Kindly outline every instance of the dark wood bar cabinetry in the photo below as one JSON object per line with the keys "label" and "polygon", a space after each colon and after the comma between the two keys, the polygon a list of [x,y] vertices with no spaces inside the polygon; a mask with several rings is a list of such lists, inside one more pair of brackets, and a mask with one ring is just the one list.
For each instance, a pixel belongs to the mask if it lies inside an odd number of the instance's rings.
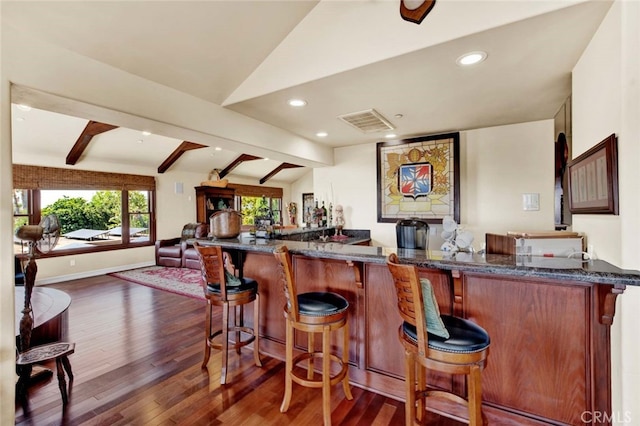
{"label": "dark wood bar cabinetry", "polygon": [[233,209],[234,207],[235,192],[233,188],[222,188],[207,186],[200,186],[195,187],[196,195],[196,219],[198,223],[209,223],[210,216],[216,211],[228,208]]}
{"label": "dark wood bar cabinetry", "polygon": [[[288,241],[287,245],[293,254],[293,266],[300,291],[333,291],[347,298],[350,304],[349,324],[351,339],[349,351],[350,379],[353,384],[400,400],[404,399],[403,349],[398,340],[398,328],[402,320],[397,312],[395,291],[391,276],[384,262],[389,250],[397,252],[402,262],[418,264],[421,275],[432,281],[442,313],[454,314],[474,321],[487,330],[491,338],[488,361],[482,376],[483,408],[490,425],[579,425],[584,412],[611,412],[611,381],[610,326],[613,320],[616,296],[624,291],[625,285],[640,285],[640,272],[621,270],[601,260],[584,267],[583,262],[572,263],[576,268],[519,265],[515,256],[495,255],[484,257],[468,254],[467,260],[459,261],[412,250],[330,244],[320,245]],[[243,274],[258,279],[262,301],[260,323],[261,351],[278,358],[284,358],[285,329],[282,311],[285,302],[276,269],[273,247],[284,242],[245,243],[239,242],[209,242],[241,255]],[[428,380],[431,385],[465,394],[464,379],[432,374]],[[296,346],[303,349],[307,339],[297,335]],[[336,341],[332,351],[340,347]]]}

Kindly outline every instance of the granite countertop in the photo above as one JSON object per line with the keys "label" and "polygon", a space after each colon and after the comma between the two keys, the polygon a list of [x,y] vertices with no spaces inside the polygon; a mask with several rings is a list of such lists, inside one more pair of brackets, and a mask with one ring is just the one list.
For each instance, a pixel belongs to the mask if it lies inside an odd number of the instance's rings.
{"label": "granite countertop", "polygon": [[255,239],[244,235],[236,239],[216,240],[198,240],[202,245],[215,244],[230,249],[265,252],[271,252],[279,245],[286,244],[291,253],[310,257],[356,261],[370,263],[385,263],[387,255],[396,252],[402,262],[415,264],[420,267],[468,272],[491,273],[505,275],[543,278],[612,284],[640,286],[640,271],[621,269],[605,261],[599,260],[584,261],[580,259],[553,257],[522,256],[464,253],[445,253],[440,251],[426,250],[400,249],[393,247],[382,247],[364,246],[333,242],[323,242],[319,240],[307,241],[288,241],[269,239]]}

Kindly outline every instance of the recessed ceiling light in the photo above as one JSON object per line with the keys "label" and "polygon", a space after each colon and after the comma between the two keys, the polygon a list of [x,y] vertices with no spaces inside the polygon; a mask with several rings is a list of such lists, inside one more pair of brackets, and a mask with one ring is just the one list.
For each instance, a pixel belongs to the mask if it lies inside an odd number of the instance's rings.
{"label": "recessed ceiling light", "polygon": [[23,117],[16,117],[16,121],[21,122],[25,121],[25,118]]}
{"label": "recessed ceiling light", "polygon": [[29,106],[24,104],[21,104],[17,105],[17,108],[23,111],[30,111],[32,108]]}
{"label": "recessed ceiling light", "polygon": [[142,131],[142,135],[147,136],[151,135],[151,132],[147,131]]}
{"label": "recessed ceiling light", "polygon": [[288,104],[293,107],[302,107],[307,105],[307,103],[305,100],[299,99],[290,99],[289,101],[288,99]]}
{"label": "recessed ceiling light", "polygon": [[142,139],[138,139],[137,142],[138,144],[142,144],[143,142],[143,140]]}
{"label": "recessed ceiling light", "polygon": [[215,147],[215,151],[220,151],[223,149],[220,147]]}
{"label": "recessed ceiling light", "polygon": [[461,66],[466,66],[473,65],[479,63],[483,61],[487,58],[487,53],[482,51],[474,51],[465,54],[459,57],[456,61],[457,64]]}
{"label": "recessed ceiling light", "polygon": [[397,137],[397,135],[392,133],[390,134],[385,135],[385,138],[389,139]]}
{"label": "recessed ceiling light", "polygon": [[318,132],[317,131],[316,136],[319,137],[323,138],[328,136],[328,133],[326,132],[320,131],[322,132]]}
{"label": "recessed ceiling light", "polygon": [[397,119],[399,119],[403,118],[403,114],[396,114],[393,116]]}
{"label": "recessed ceiling light", "polygon": [[267,157],[266,157],[262,160],[267,161],[270,159]]}

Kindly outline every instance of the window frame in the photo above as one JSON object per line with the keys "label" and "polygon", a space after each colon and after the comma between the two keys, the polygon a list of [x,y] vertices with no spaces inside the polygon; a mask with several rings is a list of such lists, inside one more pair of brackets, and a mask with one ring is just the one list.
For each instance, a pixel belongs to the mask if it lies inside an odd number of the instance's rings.
{"label": "window frame", "polygon": [[[83,171],[35,166],[27,166],[13,164],[14,173],[13,188],[25,190],[28,195],[28,224],[33,225],[39,224],[42,217],[41,190],[83,190],[106,191],[119,191],[121,198],[121,220],[122,234],[120,243],[56,250],[40,255],[42,257],[55,257],[150,246],[155,245],[156,235],[156,197],[155,178],[150,176],[131,175],[103,172]],[[148,192],[148,212],[143,212],[149,215],[149,236],[147,240],[132,241],[129,237],[129,193],[134,191]]]}

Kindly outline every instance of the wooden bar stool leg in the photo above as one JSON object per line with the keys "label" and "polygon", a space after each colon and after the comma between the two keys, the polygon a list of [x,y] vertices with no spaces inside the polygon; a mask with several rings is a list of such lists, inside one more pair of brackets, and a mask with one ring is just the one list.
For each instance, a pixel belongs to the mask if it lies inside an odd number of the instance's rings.
{"label": "wooden bar stool leg", "polygon": [[286,335],[285,339],[286,344],[285,367],[285,391],[280,410],[283,413],[288,410],[292,393],[292,372],[293,364],[292,366],[293,354],[293,327],[290,320],[287,317],[286,322]]}
{"label": "wooden bar stool leg", "polygon": [[469,415],[469,422],[470,426],[482,426],[483,422],[481,410],[481,368],[477,365],[473,365],[468,376],[468,393]]}
{"label": "wooden bar stool leg", "polygon": [[220,382],[222,384],[226,384],[226,379],[228,363],[228,342],[229,320],[229,307],[228,303],[224,303],[222,309],[222,340],[221,344],[222,358],[221,377]]}
{"label": "wooden bar stool leg", "polygon": [[330,341],[330,326],[324,326],[322,333],[322,359],[323,363],[322,372],[322,387],[323,409],[324,426],[331,426],[331,398],[330,393],[331,379],[330,362],[331,364]]}
{"label": "wooden bar stool leg", "polygon": [[350,388],[348,371],[349,353],[349,331],[348,322],[345,322],[345,325],[343,327],[343,347],[342,358],[343,364],[347,369],[347,373],[342,381],[343,385],[343,389],[346,397],[349,401],[353,399]]}
{"label": "wooden bar stool leg", "polygon": [[416,371],[415,358],[413,352],[405,350],[405,370],[406,374],[405,383],[405,393],[406,397],[405,408],[405,426],[414,425],[415,413],[415,407],[416,403],[415,396]]}
{"label": "wooden bar stool leg", "polygon": [[[314,351],[315,341],[314,336],[315,338],[315,333],[310,331],[307,334],[307,353],[313,353]],[[307,370],[307,379],[312,380],[314,376],[314,357],[309,357],[308,361]]]}
{"label": "wooden bar stool leg", "polygon": [[204,359],[201,368],[206,368],[210,357],[211,345],[210,338],[211,340],[211,328],[212,324],[211,323],[212,307],[211,302],[207,301],[205,329],[205,350]]}
{"label": "wooden bar stool leg", "polygon": [[427,391],[426,376],[427,372],[425,367],[420,362],[416,362],[417,376],[417,387],[416,392],[418,396],[416,399],[416,417],[418,421],[422,421],[424,415],[426,410],[426,396],[425,392]]}
{"label": "wooden bar stool leg", "polygon": [[259,325],[260,305],[260,298],[258,293],[254,302],[254,322],[253,326],[254,334],[254,359],[256,366],[261,367],[262,365],[259,354],[259,328],[258,323]]}
{"label": "wooden bar stool leg", "polygon": [[[234,307],[234,312],[235,314],[236,308],[239,308],[239,315],[234,318],[234,324],[237,326],[243,327],[244,325],[244,306],[242,305],[238,307]],[[241,341],[241,331],[237,330],[236,333],[236,344],[240,343]],[[236,351],[239,356],[241,352],[241,348],[240,346],[236,346]]]}

